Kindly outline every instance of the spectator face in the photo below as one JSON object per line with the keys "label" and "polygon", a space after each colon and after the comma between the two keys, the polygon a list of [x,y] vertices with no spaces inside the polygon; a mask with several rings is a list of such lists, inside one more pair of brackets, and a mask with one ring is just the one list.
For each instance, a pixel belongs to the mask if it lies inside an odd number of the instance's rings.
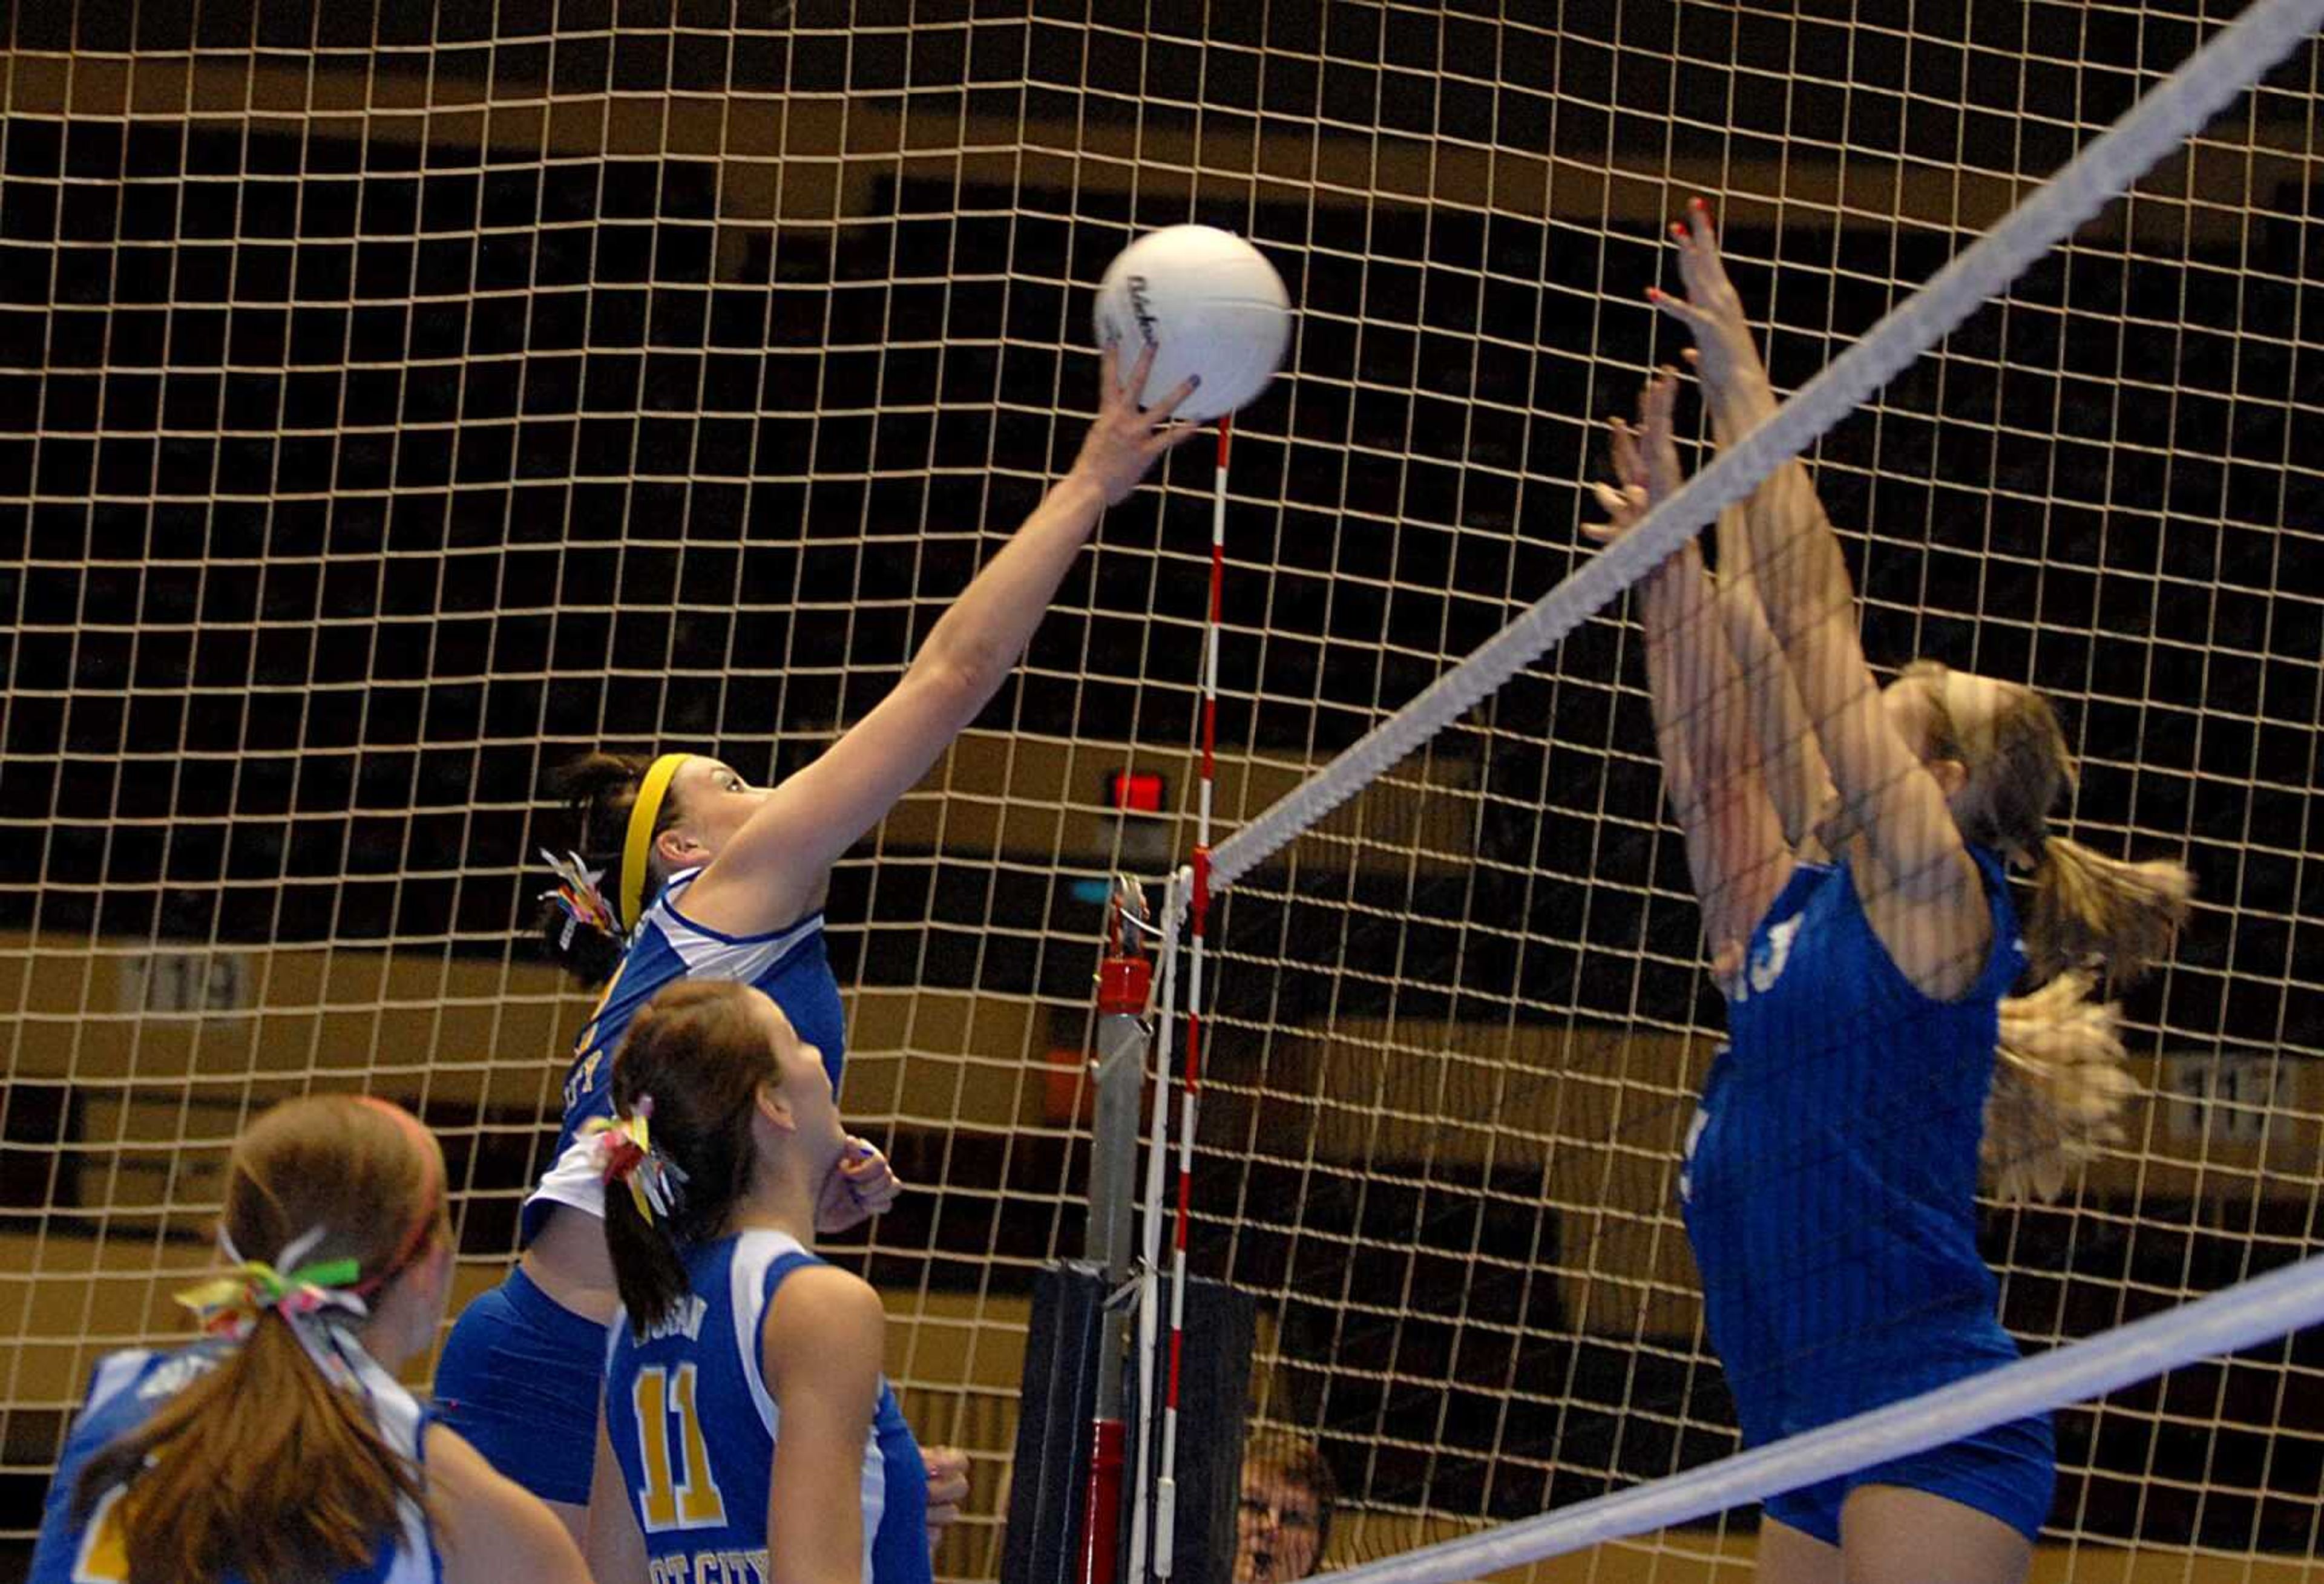
{"label": "spectator face", "polygon": [[1245,1467],[1242,1477],[1237,1551],[1231,1584],[1285,1584],[1305,1578],[1316,1564],[1322,1516],[1315,1493],[1276,1469],[1257,1465]]}

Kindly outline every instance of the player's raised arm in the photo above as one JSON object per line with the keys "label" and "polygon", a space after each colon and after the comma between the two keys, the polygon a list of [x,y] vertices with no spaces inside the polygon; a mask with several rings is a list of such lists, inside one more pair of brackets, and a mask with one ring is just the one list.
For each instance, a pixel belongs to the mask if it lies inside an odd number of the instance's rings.
{"label": "player's raised arm", "polygon": [[[1955,934],[1975,935],[1982,907],[1980,888],[1937,777],[1921,773],[1921,758],[1893,720],[1859,645],[1854,590],[1839,542],[1803,465],[1788,460],[1754,493],[1745,512],[1750,581],[1783,650],[1852,830],[1864,833],[1879,873],[1858,879],[1916,900],[1942,902],[1958,912],[1962,931],[1935,931],[1930,950],[1949,962],[1960,958]],[[1683,226],[1674,227],[1685,296],[1655,293],[1657,305],[1689,327],[1696,341],[1698,372],[1724,428],[1739,436],[1775,410],[1773,391],[1738,296],[1724,270],[1705,207],[1696,203]]]}
{"label": "player's raised arm", "polygon": [[[1732,961],[1790,870],[1788,848],[1748,735],[1744,684],[1716,616],[1716,595],[1695,543],[1691,539],[1637,585],[1637,610],[1645,632],[1648,679],[1667,793],[1683,833],[1708,944],[1715,965]],[[1633,527],[1651,504],[1675,491],[1681,479],[1672,429],[1676,379],[1666,370],[1651,379],[1641,394],[1638,426],[1614,421],[1612,455],[1618,483],[1596,486],[1595,495],[1612,520],[1586,531],[1607,543]]]}
{"label": "player's raised arm", "polygon": [[781,783],[715,856],[685,847],[680,833],[664,834],[665,858],[672,868],[709,861],[693,891],[690,908],[702,921],[739,933],[780,926],[816,906],[831,865],[918,782],[993,696],[1016,665],[1047,605],[1105,507],[1125,499],[1159,456],[1194,431],[1171,417],[1199,382],[1192,378],[1145,406],[1140,400],[1155,353],[1149,347],[1120,381],[1115,348],[1102,353],[1101,406],[1074,465],[939,620],[897,686],[816,760]]}

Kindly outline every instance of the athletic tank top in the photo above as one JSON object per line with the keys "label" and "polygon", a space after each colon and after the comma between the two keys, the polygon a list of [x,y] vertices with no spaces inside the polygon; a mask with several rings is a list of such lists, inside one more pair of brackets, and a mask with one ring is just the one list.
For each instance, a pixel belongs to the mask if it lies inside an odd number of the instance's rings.
{"label": "athletic tank top", "polygon": [[684,897],[702,870],[696,869],[676,874],[646,909],[595,1014],[575,1040],[576,1055],[564,1085],[564,1113],[556,1161],[524,1206],[520,1237],[528,1243],[539,1231],[551,1205],[567,1205],[603,1217],[603,1185],[592,1140],[580,1135],[586,1121],[612,1115],[611,1073],[613,1056],[636,1012],[659,990],[680,978],[725,980],[743,982],[766,993],[783,1010],[803,1039],[819,1048],[836,1092],[844,1063],[844,1022],[838,986],[829,965],[820,911],[783,930],[752,935],[727,935],[689,919],[682,909]]}
{"label": "athletic tank top", "polygon": [[[609,1330],[604,1422],[657,1579],[768,1579],[767,1503],[780,1416],[761,1371],[761,1340],[764,1314],[790,1272],[818,1261],[787,1234],[761,1229],[701,1245],[686,1256],[690,1291],[676,1312],[641,1343],[623,1315]],[[932,1570],[926,1527],[927,1485],[925,1461],[883,1378],[862,1455],[861,1482],[865,1584],[929,1584]]]}
{"label": "athletic tank top", "polygon": [[1997,1285],[1978,1251],[1975,1201],[1985,1105],[1994,1073],[1998,1004],[2026,962],[1998,857],[1972,847],[1990,912],[1991,944],[1977,981],[1960,999],[1943,1003],[1924,996],[1892,961],[1866,916],[1847,864],[1800,865],[1755,931],[1729,1008],[1730,1044],[1716,1059],[1691,1132],[1682,1191],[1713,1339],[1753,1443],[1887,1402],[2016,1354],[1996,1317]]}
{"label": "athletic tank top", "polygon": [[[175,1351],[136,1349],[109,1354],[97,1366],[84,1408],[72,1428],[49,1494],[29,1577],[32,1584],[106,1584],[128,1578],[123,1536],[115,1510],[124,1487],[116,1486],[100,1497],[84,1523],[73,1522],[74,1497],[82,1470],[99,1450],[143,1423],[180,1392],[226,1360],[238,1344],[208,1340]],[[400,1530],[383,1537],[371,1565],[338,1575],[338,1584],[422,1584],[440,1579],[441,1570],[425,1515],[416,1505],[404,1502]],[[359,1384],[374,1424],[392,1450],[423,1466],[427,1415],[411,1395],[381,1368],[351,1347]]]}

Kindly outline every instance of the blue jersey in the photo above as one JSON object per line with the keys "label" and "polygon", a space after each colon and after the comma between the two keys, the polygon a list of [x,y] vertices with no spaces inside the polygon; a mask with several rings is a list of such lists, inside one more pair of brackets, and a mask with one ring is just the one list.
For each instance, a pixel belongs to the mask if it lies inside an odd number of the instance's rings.
{"label": "blue jersey", "polygon": [[592,1141],[580,1136],[586,1122],[612,1115],[611,1072],[614,1054],[636,1012],[665,986],[684,978],[738,981],[763,991],[783,1010],[802,1039],[819,1048],[836,1093],[845,1054],[844,1013],[836,980],[830,969],[819,911],[782,931],[748,935],[728,935],[689,919],[681,909],[684,897],[702,870],[694,869],[676,874],[646,910],[596,1009],[576,1040],[576,1057],[564,1085],[564,1117],[556,1161],[524,1208],[520,1236],[527,1242],[537,1234],[552,1205],[564,1204],[603,1217],[603,1186]]}
{"label": "blue jersey", "polygon": [[[762,1374],[761,1340],[766,1309],[789,1272],[817,1261],[789,1236],[762,1229],[704,1244],[686,1256],[690,1291],[674,1314],[641,1343],[622,1316],[611,1327],[604,1398],[604,1425],[643,1533],[653,1580],[768,1579],[768,1501],[779,1414]],[[927,1483],[925,1462],[884,1379],[863,1452],[861,1480],[865,1584],[929,1584],[932,1570],[926,1526]]]}
{"label": "blue jersey", "polygon": [[[225,1361],[238,1344],[211,1340],[171,1352],[140,1349],[110,1354],[96,1368],[85,1405],[70,1433],[50,1491],[29,1576],[30,1584],[105,1584],[129,1577],[116,1508],[123,1487],[101,1494],[84,1523],[74,1522],[75,1494],[83,1469],[100,1449],[143,1423],[185,1387]],[[424,1512],[405,1501],[399,1532],[383,1537],[370,1566],[339,1574],[339,1584],[421,1584],[440,1579],[441,1570]],[[373,1422],[392,1450],[424,1466],[426,1414],[388,1373],[350,1348]]]}
{"label": "blue jersey", "polygon": [[1999,860],[1973,847],[1990,912],[1991,947],[1974,985],[1945,1003],[1925,997],[1892,961],[1864,913],[1847,865],[1801,865],[1755,931],[1729,1008],[1730,1046],[1717,1057],[1692,1129],[1682,1188],[1711,1335],[1737,1401],[1747,1442],[1756,1444],[1907,1396],[2016,1356],[1996,1317],[1997,1285],[1978,1252],[1975,1198],[1985,1105],[1993,1077],[1999,1004],[2026,962]]}

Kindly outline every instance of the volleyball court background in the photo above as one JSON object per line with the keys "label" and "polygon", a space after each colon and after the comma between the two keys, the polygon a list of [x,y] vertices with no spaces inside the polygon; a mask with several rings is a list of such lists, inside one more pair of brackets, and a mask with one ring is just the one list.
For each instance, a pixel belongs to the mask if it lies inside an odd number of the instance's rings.
{"label": "volleyball court background", "polygon": [[[257,1108],[309,1087],[361,1087],[415,1104],[451,1151],[467,1292],[503,1269],[583,1001],[509,938],[540,889],[545,771],[593,744],[703,746],[760,778],[795,768],[890,685],[917,639],[1071,454],[1092,401],[1087,288],[1131,230],[1194,217],[1250,234],[1284,270],[1301,314],[1289,375],[1238,425],[1222,662],[1221,817],[1231,827],[1350,741],[1569,570],[1602,420],[1674,349],[1645,308],[1661,219],[1711,194],[1781,384],[1799,382],[2182,57],[2225,6],[1679,5],[804,5],[782,22],[733,6],[113,6],[16,8],[0,70],[0,625],[7,629],[0,816],[1,1528],[23,1533],[93,1354],[180,1325],[167,1294],[204,1262],[222,1147]],[[1715,1031],[1677,834],[1665,826],[1634,629],[1596,621],[1226,901],[1193,1262],[1259,1295],[1261,1414],[1320,1435],[1349,1497],[1332,1555],[1361,1556],[1673,1470],[1734,1445],[1673,1205],[1678,1145]],[[2133,999],[2133,1049],[2155,1091],[2126,1145],[2055,1207],[1989,1218],[2008,1322],[2033,1347],[2107,1327],[2314,1247],[2324,1026],[2315,786],[2319,640],[2315,58],[2310,51],[1822,444],[1818,481],[1855,547],[1875,658],[1928,654],[2050,690],[2085,760],[2075,833],[2113,852],[2187,854],[2203,898],[2175,964]],[[1028,1291],[1043,1261],[1080,1243],[1078,1093],[1105,873],[1160,874],[1186,850],[1185,821],[1111,812],[1110,770],[1159,773],[1167,812],[1185,806],[1209,463],[1196,453],[1107,520],[1003,699],[835,880],[833,947],[853,1012],[847,1108],[921,1187],[851,1254],[887,1291],[899,1377],[924,1436],[978,1449],[979,1503],[939,1559],[950,1576],[991,1575]],[[2225,1560],[2309,1552],[2323,1465],[2312,1344],[2295,1342],[2063,1416],[2060,1542],[2188,1546]],[[1605,1569],[1728,1550],[1724,1531],[1649,1540]]]}

